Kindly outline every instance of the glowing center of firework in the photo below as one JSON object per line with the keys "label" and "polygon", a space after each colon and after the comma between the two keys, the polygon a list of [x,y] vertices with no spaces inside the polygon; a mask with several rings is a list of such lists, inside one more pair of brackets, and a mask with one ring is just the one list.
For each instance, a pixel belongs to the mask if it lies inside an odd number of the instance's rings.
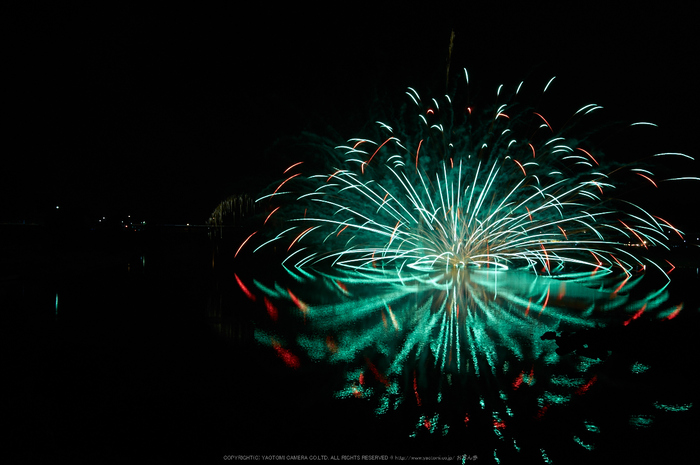
{"label": "glowing center of firework", "polygon": [[[469,113],[461,120],[449,110],[453,102],[448,96],[425,107],[412,88],[408,94],[418,108],[418,119],[397,129],[378,121],[375,138],[354,138],[324,154],[332,168],[329,173],[302,176],[303,163],[293,164],[272,194],[260,198],[275,201],[286,198],[292,200],[280,210],[280,205],[271,205],[265,221],[287,214],[287,228],[255,249],[281,240],[289,254],[282,265],[300,268],[322,265],[350,270],[377,268],[426,271],[451,267],[526,268],[535,273],[562,277],[582,272],[609,273],[616,269],[628,274],[652,264],[663,271],[662,267],[629,248],[667,247],[663,227],[681,233],[668,222],[611,193],[625,184],[612,178],[626,171],[637,181],[656,188],[659,182],[648,169],[601,165],[599,152],[563,132],[557,133],[541,113],[520,109],[521,118],[510,117],[518,113],[516,104],[501,104],[483,124]],[[590,103],[575,112],[572,118],[579,119],[602,107]],[[691,158],[684,154],[666,153],[654,155]]]}

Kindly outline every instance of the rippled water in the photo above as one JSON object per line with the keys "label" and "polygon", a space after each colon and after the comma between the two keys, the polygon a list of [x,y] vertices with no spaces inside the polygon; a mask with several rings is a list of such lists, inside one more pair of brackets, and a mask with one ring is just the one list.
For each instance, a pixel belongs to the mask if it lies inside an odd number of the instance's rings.
{"label": "rippled water", "polygon": [[[306,315],[288,298],[276,301],[277,321],[273,321],[264,299],[275,300],[251,285],[252,278],[268,286],[284,281],[266,262],[242,267],[226,260],[225,250],[212,254],[212,244],[203,231],[190,230],[149,238],[92,259],[86,251],[76,251],[74,264],[53,265],[43,272],[41,259],[17,274],[7,272],[0,283],[3,323],[3,353],[7,362],[9,442],[16,445],[18,457],[30,463],[69,456],[76,462],[121,463],[142,457],[198,463],[221,462],[226,454],[343,454],[466,455],[483,463],[493,463],[495,449],[502,463],[532,459],[557,463],[593,462],[607,458],[652,463],[652,459],[673,461],[691,450],[697,427],[695,372],[698,321],[697,268],[676,269],[668,301],[682,301],[685,305],[675,318],[625,326],[608,326],[594,333],[559,332],[559,342],[538,340],[549,347],[578,348],[561,356],[573,363],[550,365],[543,359],[498,360],[494,374],[487,363],[478,378],[471,372],[452,372],[448,385],[445,367],[428,358],[406,356],[406,367],[389,377],[385,355],[365,348],[350,362],[330,362],[299,346],[296,336],[313,327],[313,314]],[[396,333],[389,314],[385,309],[386,328],[379,311],[374,318],[346,324],[332,333],[339,339],[345,330],[357,335],[378,328],[376,335]],[[548,408],[541,422],[534,419],[543,407],[536,404],[554,383],[569,393],[569,400]],[[605,351],[606,359],[579,375],[581,343]],[[284,285],[311,303],[335,297],[298,284]],[[364,372],[362,389],[376,393],[362,397],[338,395],[354,383],[348,376]],[[377,414],[382,402],[383,376],[396,381],[396,391],[386,412]],[[288,346],[261,343],[260,330],[284,339]],[[256,294],[255,302],[244,294],[235,275]],[[61,250],[59,263],[71,260],[71,250]],[[584,395],[574,394],[597,376]],[[315,333],[327,348],[327,334]],[[281,349],[298,358],[295,366]],[[400,304],[391,309],[400,322]],[[514,438],[521,452],[509,445]],[[689,410],[670,411],[691,404]]]}

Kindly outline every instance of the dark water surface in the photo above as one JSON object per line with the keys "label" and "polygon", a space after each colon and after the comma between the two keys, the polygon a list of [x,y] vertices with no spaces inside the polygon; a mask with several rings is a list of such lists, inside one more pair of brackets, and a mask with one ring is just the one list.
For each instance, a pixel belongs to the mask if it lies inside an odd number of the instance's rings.
{"label": "dark water surface", "polygon": [[107,237],[102,248],[73,243],[46,246],[38,241],[41,253],[25,249],[28,265],[20,267],[20,275],[11,275],[0,283],[5,381],[10,393],[6,396],[7,418],[11,426],[8,443],[20,447],[17,459],[25,463],[53,463],[61,456],[68,463],[149,463],[142,453],[147,452],[149,457],[171,457],[194,451],[193,446],[201,443],[206,419],[203,396],[217,352],[215,341],[207,333],[203,311],[206,301],[206,252],[201,237],[171,234],[153,241],[145,241],[143,237]]}
{"label": "dark water surface", "polygon": [[[297,370],[287,367],[272,349],[255,344],[252,322],[262,313],[260,303],[248,300],[236,284],[232,272],[241,272],[223,258],[212,267],[212,246],[205,229],[165,228],[147,235],[50,245],[37,249],[27,242],[9,256],[0,281],[4,386],[3,417],[12,463],[221,463],[226,455],[260,454],[301,455],[341,454],[478,455],[477,463],[493,463],[493,455],[484,455],[479,435],[423,435],[407,438],[415,419],[408,411],[377,418],[371,405],[333,398],[343,369],[304,362]],[[596,399],[599,409],[610,409],[611,416],[628,415],[626,400],[663,398],[694,401],[692,410],[670,414],[657,411],[652,427],[601,434],[592,453],[564,445],[556,463],[599,463],[603,460],[672,463],[693,452],[698,430],[696,382],[698,353],[698,277],[696,267],[675,270],[678,285],[672,293],[687,293],[684,309],[677,318],[636,334],[628,348],[616,348],[627,355],[642,350],[654,366],[664,366],[663,375],[640,387],[610,377],[605,395]],[[264,277],[272,265],[257,263],[251,273]],[[523,432],[524,438],[540,433]]]}

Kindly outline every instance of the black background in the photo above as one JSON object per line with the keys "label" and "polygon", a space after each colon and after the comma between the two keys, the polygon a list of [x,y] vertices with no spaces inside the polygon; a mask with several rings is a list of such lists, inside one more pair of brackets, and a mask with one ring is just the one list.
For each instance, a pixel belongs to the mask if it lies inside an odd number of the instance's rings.
{"label": "black background", "polygon": [[[30,7],[9,13],[3,61],[5,126],[0,185],[0,222],[45,221],[59,210],[78,225],[89,225],[102,216],[160,223],[203,223],[220,200],[234,193],[254,193],[279,177],[283,168],[302,157],[286,143],[304,131],[325,133],[331,129],[347,139],[373,117],[376,101],[402,102],[407,85],[426,95],[443,92],[450,34],[455,33],[451,62],[452,79],[465,67],[470,72],[470,91],[489,102],[500,84],[542,87],[552,75],[557,77],[549,94],[563,115],[591,102],[600,104],[611,121],[652,121],[660,126],[631,133],[631,142],[614,145],[613,158],[632,159],[663,151],[700,155],[695,132],[699,122],[695,69],[699,48],[691,6],[677,8],[667,2],[653,6],[550,5],[542,2],[480,6],[461,1],[457,6],[390,7],[342,3],[315,8],[267,3],[214,8],[173,5],[152,6]],[[202,310],[218,300],[219,291],[233,295],[228,309],[237,316],[246,301],[230,278],[212,291],[211,243],[202,235],[146,236],[152,243],[123,245],[128,265],[104,251],[80,256],[89,266],[80,266],[73,249],[38,250],[30,237],[3,278],[3,353],[8,358],[10,442],[20,448],[20,463],[65,458],[76,463],[200,463],[243,451],[310,453],[326,451],[386,453],[395,438],[402,438],[400,452],[440,454],[442,447],[422,451],[400,431],[351,404],[339,405],[328,398],[330,379],[287,370],[273,353],[242,344],[238,348],[211,336],[209,316]],[[676,425],[604,442],[596,456],[643,462],[681,457],[692,447],[694,412]],[[677,319],[646,347],[657,349],[659,364],[691,386],[692,369],[685,360],[696,352],[692,320]],[[682,229],[696,227],[697,194],[688,184],[646,199]],[[44,258],[40,266],[25,257],[25,249]],[[698,162],[678,175],[699,175]],[[3,252],[14,248],[13,240],[5,240]],[[472,447],[452,444],[457,450],[469,452]]]}
{"label": "black background", "polygon": [[692,134],[699,121],[693,68],[699,51],[689,9],[660,6],[574,6],[529,2],[525,5],[474,6],[469,1],[449,6],[413,7],[343,5],[318,9],[296,5],[251,5],[223,8],[194,6],[128,7],[29,7],[12,19],[6,48],[6,141],[2,174],[3,220],[42,219],[56,204],[81,221],[116,215],[167,223],[202,223],[220,200],[233,193],[255,193],[280,176],[280,168],[300,156],[284,154],[284,139],[304,131],[322,132],[329,126],[347,139],[374,116],[371,105],[379,99],[401,104],[408,85],[425,95],[443,93],[450,35],[456,33],[451,60],[451,79],[465,68],[470,72],[471,92],[489,102],[500,84],[515,86],[524,78],[526,86],[543,88],[550,76],[557,76],[550,97],[569,114],[591,101],[605,107],[604,121],[652,121],[661,127],[634,132],[623,156],[649,155],[652,150],[698,154],[698,145]]}

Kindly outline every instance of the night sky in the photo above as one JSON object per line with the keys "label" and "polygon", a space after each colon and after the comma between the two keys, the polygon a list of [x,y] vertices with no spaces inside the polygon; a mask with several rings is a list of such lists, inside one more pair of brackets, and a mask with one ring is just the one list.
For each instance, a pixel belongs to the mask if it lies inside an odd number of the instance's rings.
{"label": "night sky", "polygon": [[[533,1],[520,8],[453,6],[441,9],[394,9],[340,4],[320,10],[264,3],[218,9],[166,5],[162,9],[113,7],[96,9],[30,8],[17,15],[5,46],[6,115],[2,178],[2,221],[41,220],[57,206],[84,223],[103,216],[131,215],[135,219],[166,223],[203,223],[220,200],[235,193],[257,194],[261,188],[280,177],[282,167],[303,157],[284,144],[302,131],[323,132],[331,127],[345,138],[354,137],[364,121],[372,120],[371,106],[378,96],[401,100],[407,85],[426,95],[433,89],[443,93],[450,33],[456,32],[450,67],[454,73],[467,67],[475,94],[494,95],[499,83],[515,86],[523,79],[541,87],[549,76],[557,76],[555,89],[563,111],[572,113],[586,103],[600,103],[610,121],[652,121],[661,127],[637,132],[630,150],[681,152],[700,157],[697,129],[700,125],[696,68],[700,51],[694,13],[667,5],[626,9],[587,5],[550,7]],[[687,196],[685,202],[671,202],[670,216],[688,214],[690,188],[686,187],[674,193]]]}

